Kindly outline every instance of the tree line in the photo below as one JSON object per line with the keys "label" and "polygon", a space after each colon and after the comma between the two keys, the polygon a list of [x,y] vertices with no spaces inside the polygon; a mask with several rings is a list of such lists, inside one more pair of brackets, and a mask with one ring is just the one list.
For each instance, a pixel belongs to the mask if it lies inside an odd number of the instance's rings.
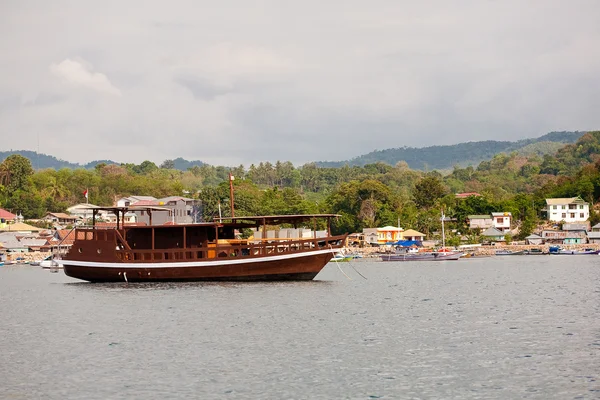
{"label": "tree line", "polygon": [[[41,218],[46,212],[62,212],[74,204],[85,202],[83,191],[88,190],[90,203],[106,206],[113,205],[119,197],[134,195],[150,195],[158,198],[175,195],[194,198],[202,202],[205,221],[219,214],[219,204],[224,215],[229,209],[229,173],[234,176],[236,215],[265,215],[311,213],[336,213],[341,215],[333,227],[338,232],[358,232],[364,228],[399,224],[405,228],[413,228],[430,235],[439,230],[441,208],[453,221],[450,232],[466,234],[466,215],[510,211],[520,228],[520,238],[530,234],[542,217],[540,210],[545,206],[545,197],[580,197],[594,205],[600,196],[600,131],[586,133],[575,143],[564,146],[552,156],[524,155],[515,152],[499,154],[475,167],[455,167],[451,172],[443,173],[437,171],[425,172],[411,169],[406,162],[399,162],[392,166],[381,162],[359,166],[344,165],[338,168],[323,168],[312,162],[296,168],[291,162],[262,162],[256,165],[231,167],[196,164],[183,171],[174,168],[174,160],[167,160],[159,166],[150,161],[134,164],[119,164],[99,163],[92,169],[55,169],[34,170],[29,159],[20,155],[10,155],[0,165],[0,206],[14,213],[19,212],[27,219]],[[457,199],[455,193],[478,192],[480,196]],[[590,217],[593,223],[598,222],[598,215],[592,208]]]}

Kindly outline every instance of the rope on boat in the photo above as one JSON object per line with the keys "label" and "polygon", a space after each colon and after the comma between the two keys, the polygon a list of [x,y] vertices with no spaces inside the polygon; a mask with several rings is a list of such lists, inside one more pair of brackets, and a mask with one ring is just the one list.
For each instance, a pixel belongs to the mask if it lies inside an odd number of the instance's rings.
{"label": "rope on boat", "polygon": [[[341,268],[338,262],[336,261],[334,261],[340,271],[345,276],[350,280],[352,280]],[[333,255],[333,257],[335,257],[335,253],[330,243],[329,245],[328,245]]]}
{"label": "rope on boat", "polygon": [[[341,268],[338,262],[335,262],[335,263],[340,271],[345,276],[350,280],[352,280]],[[334,252],[332,247],[330,243],[329,245],[330,249],[334,257],[335,257],[335,252]]]}

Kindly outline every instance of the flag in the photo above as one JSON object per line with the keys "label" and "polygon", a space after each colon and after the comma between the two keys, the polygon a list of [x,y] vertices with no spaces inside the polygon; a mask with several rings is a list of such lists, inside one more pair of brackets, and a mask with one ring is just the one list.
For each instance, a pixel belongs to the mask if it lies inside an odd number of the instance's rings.
{"label": "flag", "polygon": [[88,198],[88,190],[86,189],[83,193],[84,196],[87,200]]}

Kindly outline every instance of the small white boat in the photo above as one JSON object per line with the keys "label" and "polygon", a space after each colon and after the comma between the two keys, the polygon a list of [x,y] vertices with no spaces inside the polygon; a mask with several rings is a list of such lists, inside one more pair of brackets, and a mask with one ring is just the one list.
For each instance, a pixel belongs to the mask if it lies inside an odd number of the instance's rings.
{"label": "small white boat", "polygon": [[63,268],[63,266],[61,262],[63,260],[54,259],[51,255],[40,262],[39,264],[42,268],[47,269],[59,269]]}

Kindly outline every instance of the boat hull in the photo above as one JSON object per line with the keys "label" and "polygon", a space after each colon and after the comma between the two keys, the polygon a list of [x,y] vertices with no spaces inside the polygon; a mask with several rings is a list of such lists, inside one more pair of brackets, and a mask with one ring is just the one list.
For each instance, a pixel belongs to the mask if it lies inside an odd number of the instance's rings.
{"label": "boat hull", "polygon": [[298,280],[312,280],[333,257],[332,252],[327,250],[318,251],[278,256],[244,259],[186,262],[158,263],[116,263],[63,260],[64,271],[67,276],[92,282],[147,282],[170,281],[275,281]]}
{"label": "boat hull", "polygon": [[453,260],[457,260],[463,256],[463,253],[452,253],[448,254],[436,253],[425,253],[423,254],[402,254],[382,255],[381,257],[382,261],[436,261]]}

